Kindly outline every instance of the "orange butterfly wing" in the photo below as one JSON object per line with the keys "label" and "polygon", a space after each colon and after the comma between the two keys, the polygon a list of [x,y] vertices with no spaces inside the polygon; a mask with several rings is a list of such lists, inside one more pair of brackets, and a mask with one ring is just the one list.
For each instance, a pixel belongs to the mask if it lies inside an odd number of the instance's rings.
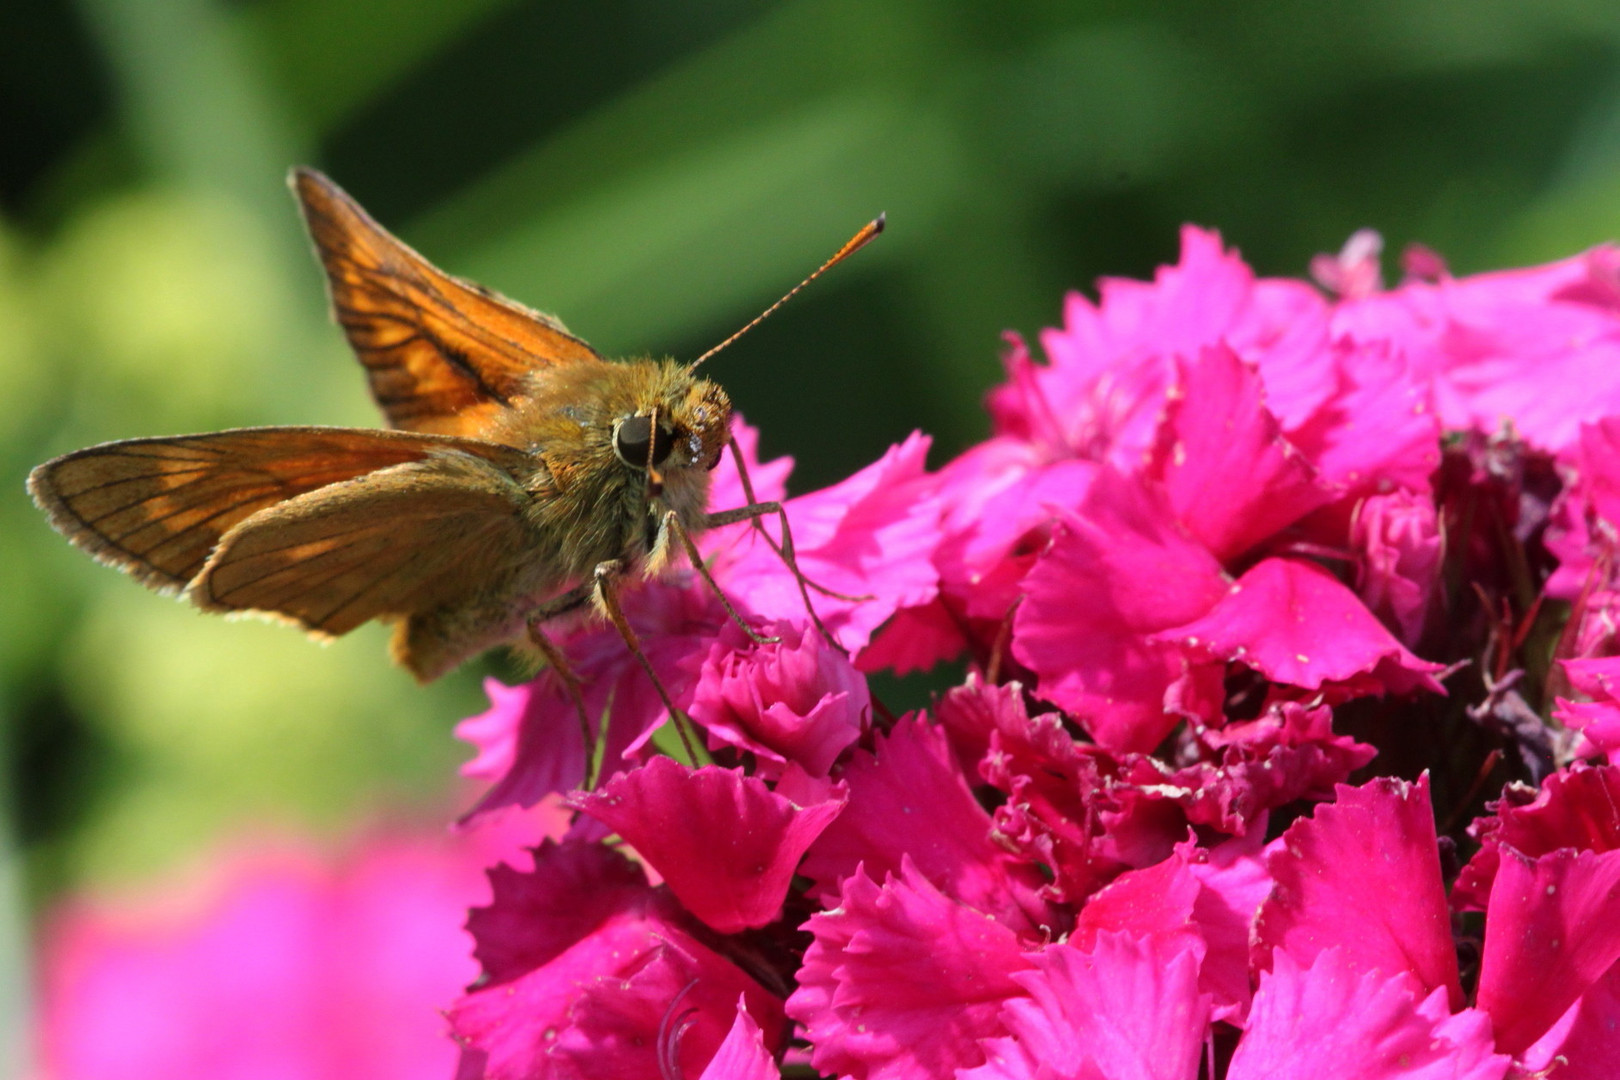
{"label": "orange butterfly wing", "polygon": [[252,612],[283,617],[317,634],[339,636],[370,620],[396,618],[466,605],[505,581],[533,547],[524,513],[529,495],[514,476],[483,457],[448,448],[420,460],[389,467],[313,491],[255,513],[228,530],[187,592],[203,610]]}
{"label": "orange butterfly wing", "polygon": [[371,392],[391,426],[405,430],[471,436],[485,434],[514,401],[530,394],[534,375],[556,365],[604,362],[598,354],[555,319],[441,271],[377,224],[356,202],[318,171],[298,168],[291,179],[328,279],[332,306],[368,376]]}
{"label": "orange butterfly wing", "polygon": [[97,559],[127,572],[158,591],[177,591],[195,579],[211,553],[228,530],[259,511],[324,487],[452,449],[477,455],[514,474],[533,468],[532,459],[521,451],[472,440],[377,430],[310,427],[274,427],[232,430],[202,435],[125,440],[80,450],[39,465],[29,476],[29,490],[56,530]]}

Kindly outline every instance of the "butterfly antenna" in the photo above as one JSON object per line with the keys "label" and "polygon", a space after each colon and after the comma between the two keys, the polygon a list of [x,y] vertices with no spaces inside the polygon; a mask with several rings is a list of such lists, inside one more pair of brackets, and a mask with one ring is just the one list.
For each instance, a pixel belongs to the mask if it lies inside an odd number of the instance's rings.
{"label": "butterfly antenna", "polygon": [[809,284],[828,270],[863,247],[884,230],[887,215],[881,214],[865,226],[822,265],[777,301],[743,327],[693,361],[688,370],[694,370],[709,358],[726,348],[767,318]]}

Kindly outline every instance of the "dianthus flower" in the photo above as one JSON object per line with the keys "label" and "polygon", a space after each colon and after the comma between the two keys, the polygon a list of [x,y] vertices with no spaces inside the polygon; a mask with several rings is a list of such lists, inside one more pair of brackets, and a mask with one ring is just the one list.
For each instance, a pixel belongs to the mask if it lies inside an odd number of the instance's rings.
{"label": "dianthus flower", "polygon": [[143,898],[74,897],[53,910],[45,924],[41,951],[40,1075],[49,1080],[259,1080],[439,1080],[452,1074],[457,1056],[441,1012],[448,999],[479,973],[461,926],[466,908],[489,895],[482,868],[495,858],[523,859],[518,835],[533,836],[534,815],[508,815],[459,838],[394,830],[359,841],[340,864],[316,852],[310,842],[284,839],[236,842],[188,885]]}
{"label": "dianthus flower", "polygon": [[[491,785],[471,817],[563,793],[578,815],[567,836],[535,849],[532,865],[492,869],[494,901],[469,917],[482,976],[448,1011],[465,1079],[823,1075],[863,1080],[1047,1080],[1611,1076],[1620,1047],[1620,472],[1620,254],[1606,247],[1547,267],[1455,279],[1432,252],[1408,253],[1408,280],[1385,290],[1375,233],[1313,263],[1318,282],[1257,277],[1212,231],[1186,229],[1179,262],[1148,282],[1104,281],[1096,301],[1073,295],[1039,349],[1011,338],[986,440],[930,473],[916,435],[840,485],[785,501],[800,559],[827,636],[816,629],[784,561],[745,524],[703,537],[701,553],[750,635],[696,575],[676,569],[626,595],[628,615],[704,761],[664,757],[651,738],[667,711],[613,630],[584,624],[558,634],[603,736],[586,747],[566,687],[552,671],[517,688],[490,684],[491,709],[460,728],[479,752],[466,771]],[[922,708],[892,710],[867,676],[947,664],[961,675]],[[788,463],[757,463],[751,430],[738,429],[761,498],[781,497]],[[729,462],[717,473],[716,509],[743,501]]]}

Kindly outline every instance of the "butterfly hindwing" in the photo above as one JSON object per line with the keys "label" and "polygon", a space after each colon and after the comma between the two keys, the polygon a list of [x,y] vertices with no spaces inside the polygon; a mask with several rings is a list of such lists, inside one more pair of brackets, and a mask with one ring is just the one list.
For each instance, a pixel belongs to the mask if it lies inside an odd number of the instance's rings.
{"label": "butterfly hindwing", "polygon": [[336,637],[373,618],[396,619],[417,612],[460,606],[496,584],[532,547],[524,511],[529,496],[514,476],[487,460],[458,450],[447,450],[310,492],[249,516],[226,533],[187,592],[204,610],[257,612],[287,618],[313,632]]}

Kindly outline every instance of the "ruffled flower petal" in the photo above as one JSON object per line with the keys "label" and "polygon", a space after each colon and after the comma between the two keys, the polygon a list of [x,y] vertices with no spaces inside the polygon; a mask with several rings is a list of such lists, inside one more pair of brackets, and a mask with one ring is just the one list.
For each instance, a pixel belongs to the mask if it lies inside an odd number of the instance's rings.
{"label": "ruffled flower petal", "polygon": [[1264,850],[1259,847],[1260,833],[1207,848],[1184,845],[1190,871],[1202,887],[1192,912],[1207,950],[1200,973],[1200,986],[1210,992],[1213,1002],[1212,1018],[1241,1025],[1253,994],[1250,966],[1250,935],[1255,916],[1274,884],[1266,865]]}
{"label": "ruffled flower petal", "polygon": [[692,696],[690,715],[707,729],[711,746],[729,744],[754,753],[766,775],[776,775],[789,760],[816,774],[827,775],[838,756],[858,739],[870,717],[871,699],[866,680],[846,657],[804,623],[778,622],[762,628],[765,636],[780,639],[767,645],[754,642],[731,622],[718,635],[703,661]]}
{"label": "ruffled flower petal", "polygon": [[1323,483],[1348,492],[1382,494],[1397,490],[1427,493],[1441,460],[1441,425],[1433,405],[1431,388],[1413,374],[1403,355],[1384,343],[1364,344],[1342,341],[1312,358],[1317,366],[1336,374],[1336,390],[1299,426],[1285,428],[1284,435],[1311,461]]}
{"label": "ruffled flower petal", "polygon": [[1314,690],[1330,683],[1360,682],[1363,692],[1369,690],[1399,694],[1420,690],[1444,693],[1435,677],[1444,667],[1416,657],[1385,629],[1350,590],[1316,564],[1288,558],[1264,559],[1243,575],[1203,617],[1154,635],[1156,640],[1205,650],[1221,659],[1241,661],[1275,682]]}
{"label": "ruffled flower petal", "polygon": [[[926,605],[938,592],[938,572],[933,563],[942,508],[924,466],[929,440],[915,434],[872,465],[837,485],[786,502],[797,564],[807,578],[824,589],[856,599],[839,599],[811,589],[810,598],[820,618],[847,649],[858,652],[898,609]],[[710,532],[699,544],[705,554],[715,559],[713,573],[736,606],[762,619],[803,621],[807,614],[797,581],[776,552],[745,522]],[[771,516],[761,522],[779,540],[780,523]]]}
{"label": "ruffled flower petal", "polygon": [[736,1018],[731,1029],[703,1072],[699,1080],[779,1080],[780,1075],[775,1060],[764,1044],[762,1031],[746,1010],[746,999],[739,999]]}
{"label": "ruffled flower petal", "polygon": [[1488,1018],[1473,1009],[1450,1016],[1442,989],[1425,996],[1408,973],[1363,969],[1349,961],[1341,948],[1328,948],[1305,964],[1279,951],[1273,969],[1261,976],[1245,1030],[1226,1074],[1228,1080],[1504,1080],[1512,1059],[1493,1050]]}
{"label": "ruffled flower petal", "polygon": [[1543,1071],[1562,1080],[1608,1080],[1613,1074],[1613,1063],[1620,1059],[1620,965],[1616,964],[1584,993],[1576,1003],[1533,1045],[1519,1057],[1522,1069],[1531,1074]]}
{"label": "ruffled flower petal", "polygon": [[733,933],[772,922],[779,914],[793,874],[803,853],[843,808],[843,799],[834,797],[803,807],[772,791],[758,778],[743,776],[740,770],[709,767],[692,770],[668,758],[654,758],[645,766],[621,774],[595,792],[575,797],[572,804],[609,827],[631,845],[658,873],[689,912],[720,933]]}
{"label": "ruffled flower petal", "polygon": [[597,845],[573,840],[536,851],[536,871],[526,875],[508,872],[496,877],[496,901],[471,921],[476,932],[497,937],[520,926],[516,942],[479,939],[480,954],[490,956],[503,978],[480,983],[449,1009],[452,1032],[462,1047],[461,1077],[513,1080],[552,1075],[595,1075],[658,1076],[662,1033],[677,1015],[686,1029],[677,1049],[683,1073],[698,1076],[731,1028],[740,994],[773,1043],[781,1031],[781,1003],[730,962],[697,941],[683,926],[684,917],[664,892],[636,882]]}
{"label": "ruffled flower petal", "polygon": [[1277,420],[1265,408],[1261,377],[1227,348],[1206,349],[1195,363],[1183,362],[1161,431],[1153,473],[1162,479],[1175,519],[1219,561],[1226,563],[1334,498],[1333,489],[1318,482],[1315,469],[1294,446],[1282,437]]}
{"label": "ruffled flower petal", "polygon": [[979,806],[957,768],[942,729],[916,718],[905,718],[871,752],[857,752],[836,777],[848,785],[848,804],[811,848],[801,870],[825,899],[837,894],[843,881],[864,864],[868,874],[888,875],[908,864],[953,899],[1025,933],[1051,920],[1044,903],[1037,898],[1041,876],[1034,866],[1016,858],[993,840],[991,817]]}
{"label": "ruffled flower petal", "polygon": [[1486,931],[1478,994],[1479,1007],[1491,1015],[1500,1049],[1517,1055],[1543,1036],[1556,1020],[1620,960],[1620,849],[1600,853],[1562,848],[1534,858],[1504,846],[1486,914]]}
{"label": "ruffled flower petal", "polygon": [[1030,956],[1035,968],[1012,976],[1030,996],[1008,1000],[1002,1017],[1011,1035],[985,1042],[986,1064],[958,1073],[959,1080],[1196,1080],[1210,1015],[1210,999],[1199,991],[1197,978],[1203,947],[1195,940],[1106,932],[1087,948],[1071,943],[1054,945]]}
{"label": "ruffled flower petal", "polygon": [[1097,478],[1080,512],[1062,515],[1060,535],[1024,581],[1027,594],[1014,619],[1013,654],[1038,676],[1038,693],[1076,716],[1101,745],[1114,750],[1147,752],[1155,747],[1180,717],[1165,714],[1165,692],[1185,675],[1188,661],[1181,648],[1151,639],[1156,632],[1195,620],[1209,611],[1228,592],[1228,580],[1212,555],[1175,524],[1163,495],[1122,475],[1106,472]]}
{"label": "ruffled flower petal", "polygon": [[1581,732],[1583,741],[1579,752],[1585,754],[1602,754],[1608,757],[1610,764],[1620,764],[1620,657],[1594,657],[1563,660],[1563,668],[1575,690],[1591,700],[1580,702],[1558,698],[1553,716],[1566,725]]}
{"label": "ruffled flower petal", "polygon": [[1482,846],[1459,875],[1452,892],[1452,904],[1459,911],[1487,909],[1502,847],[1508,847],[1533,858],[1563,849],[1605,852],[1620,850],[1620,774],[1620,767],[1591,767],[1579,764],[1549,777],[1539,792],[1528,791],[1522,786],[1510,787],[1493,807],[1494,816],[1477,819],[1469,829]]}
{"label": "ruffled flower petal", "polygon": [[1355,970],[1410,974],[1423,994],[1443,990],[1453,1005],[1461,1005],[1462,997],[1426,776],[1413,784],[1381,777],[1359,788],[1340,787],[1336,802],[1318,807],[1313,818],[1299,820],[1285,832],[1281,846],[1267,857],[1267,868],[1275,882],[1272,894],[1261,907],[1253,929],[1256,967],[1274,967],[1281,952],[1299,964],[1310,964],[1323,950],[1342,948],[1341,963]]}
{"label": "ruffled flower petal", "polygon": [[1190,870],[1186,858],[1179,853],[1153,866],[1126,872],[1088,899],[1080,913],[1070,940],[1082,949],[1090,949],[1101,933],[1121,933],[1136,939],[1152,935],[1197,941],[1202,949],[1202,942],[1192,915],[1202,887]]}
{"label": "ruffled flower petal", "polygon": [[1332,734],[1332,710],[1326,707],[1308,708],[1296,702],[1283,702],[1253,721],[1238,722],[1201,732],[1197,741],[1207,748],[1207,759],[1177,768],[1155,756],[1131,755],[1122,763],[1121,778],[1156,798],[1172,800],[1181,807],[1190,823],[1213,827],[1230,836],[1247,836],[1257,821],[1263,826],[1266,813],[1301,798],[1325,799],[1356,770],[1372,760],[1377,750],[1346,736]]}
{"label": "ruffled flower petal", "polygon": [[532,867],[520,870],[503,863],[488,870],[493,900],[486,906],[474,908],[467,917],[467,929],[475,941],[474,953],[489,984],[503,984],[551,961],[615,916],[649,902],[647,879],[640,869],[625,857],[601,845],[575,839],[560,843],[548,840],[533,852]]}
{"label": "ruffled flower petal", "polygon": [[810,918],[805,927],[814,937],[799,973],[799,987],[787,1001],[787,1014],[801,1023],[812,1048],[812,1064],[820,1071],[860,1080],[947,1080],[985,1060],[979,1041],[1003,1032],[1002,1004],[1023,992],[1012,975],[1030,966],[1012,929],[949,898],[907,860],[880,888],[859,868],[844,880],[837,904]]}
{"label": "ruffled flower petal", "polygon": [[1339,304],[1332,317],[1334,334],[1363,342],[1385,342],[1408,358],[1421,378],[1432,381],[1441,418],[1448,427],[1495,432],[1506,418],[1532,444],[1554,453],[1574,444],[1581,423],[1620,413],[1620,312],[1613,306],[1615,249],[1602,247],[1556,264],[1432,282],[1411,281],[1394,290]]}

